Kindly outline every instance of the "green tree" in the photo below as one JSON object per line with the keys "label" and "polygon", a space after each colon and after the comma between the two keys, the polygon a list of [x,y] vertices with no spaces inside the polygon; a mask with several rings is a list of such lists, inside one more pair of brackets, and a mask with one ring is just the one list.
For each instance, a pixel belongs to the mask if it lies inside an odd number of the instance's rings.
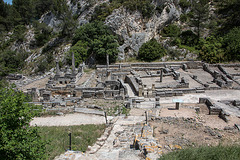
{"label": "green tree", "polygon": [[87,42],[78,41],[73,47],[72,46],[68,54],[66,60],[67,58],[67,63],[70,64],[72,63],[72,53],[74,53],[75,59],[75,63],[76,67],[80,65],[79,64],[83,62],[87,59],[88,55],[88,47],[89,49]]}
{"label": "green tree", "polygon": [[73,38],[73,45],[77,43],[80,40],[88,42],[88,44],[92,44],[92,41],[94,41],[94,39],[98,39],[101,36],[106,35],[110,35],[112,34],[111,31],[108,26],[104,25],[104,23],[102,22],[91,22],[93,23],[89,23],[82,26],[78,29],[76,30],[75,35]]}
{"label": "green tree", "polygon": [[33,17],[33,4],[32,2],[34,1],[30,0],[13,0],[12,4],[13,6],[20,15],[22,19],[23,24],[28,24],[32,21]]}
{"label": "green tree", "polygon": [[52,9],[53,1],[54,0],[34,0],[34,11],[37,18],[39,18],[45,13],[48,11],[50,11]]}
{"label": "green tree", "polygon": [[190,0],[180,0],[179,3],[180,6],[184,9],[186,9],[191,6],[191,4]]}
{"label": "green tree", "polygon": [[154,38],[149,41],[143,44],[139,50],[138,58],[141,60],[146,61],[152,61],[160,58],[164,56],[165,55],[165,51],[161,44],[158,43],[156,39],[155,40]]}
{"label": "green tree", "polygon": [[221,25],[222,27],[220,31],[220,33],[227,33],[227,32],[235,27],[236,27],[240,26],[240,9],[239,11],[240,5],[240,1],[238,0],[222,0],[218,2],[218,8],[217,12],[219,17],[220,17],[220,21],[222,25]]}
{"label": "green tree", "polygon": [[197,1],[193,1],[193,6],[192,11],[193,13],[191,19],[191,25],[196,28],[196,31],[198,39],[199,40],[201,36],[201,32],[205,27],[208,19],[209,13],[209,6],[208,4],[209,0],[199,0]]}
{"label": "green tree", "polygon": [[240,27],[235,27],[237,28],[234,28],[227,34],[223,37],[224,39],[224,46],[226,49],[226,53],[228,57],[229,60],[238,60],[239,62],[240,58]]}
{"label": "green tree", "polygon": [[119,46],[116,40],[116,37],[112,35],[104,35],[100,37],[99,38],[94,40],[92,44],[92,51],[95,55],[97,63],[102,64],[106,64],[106,56],[108,53],[109,57],[109,62],[112,63],[116,61],[117,57],[118,51],[117,47]]}
{"label": "green tree", "polygon": [[29,124],[33,117],[34,117],[34,113],[31,106],[25,102],[25,97],[23,93],[14,90],[10,88],[1,88],[0,91],[0,156],[2,160],[19,159],[30,159],[34,160],[39,159],[46,159],[45,150],[45,143],[41,139],[38,132],[38,128],[34,127],[30,127]]}
{"label": "green tree", "polygon": [[52,29],[45,24],[46,23],[40,23],[36,21],[34,24],[35,30],[35,35],[34,35],[36,40],[36,44],[37,46],[41,46],[45,44],[50,38],[51,32],[52,34]]}
{"label": "green tree", "polygon": [[180,28],[176,25],[172,24],[169,25],[163,28],[162,33],[163,36],[168,37],[178,37],[179,36],[181,32]]}
{"label": "green tree", "polygon": [[201,59],[202,60],[209,63],[219,63],[224,61],[225,59],[225,52],[222,46],[223,42],[223,38],[216,38],[212,36],[209,37],[205,39],[200,39],[199,43],[197,48],[199,49],[199,55]]}
{"label": "green tree", "polygon": [[191,31],[192,30],[188,30],[183,32],[182,32],[180,36],[181,40],[181,44],[189,46],[192,46],[190,47],[197,45],[198,41],[198,36]]}
{"label": "green tree", "polygon": [[5,28],[6,25],[6,23],[5,19],[7,15],[6,8],[6,6],[3,0],[0,0],[0,12],[1,10],[0,15],[0,32],[1,32],[6,30],[6,26]]}
{"label": "green tree", "polygon": [[[87,53],[87,58],[91,56],[91,57],[95,58],[96,62],[98,63],[102,63],[106,64],[106,54],[109,54],[109,58],[110,62],[115,62],[117,57],[118,50],[117,47],[119,46],[116,35],[114,37],[108,26],[104,25],[103,22],[94,22],[83,25],[78,30],[77,28],[75,35],[73,39],[73,48],[80,40],[80,43],[86,43],[88,49]],[[80,60],[86,60],[86,57],[82,57],[84,58]]]}
{"label": "green tree", "polygon": [[73,17],[71,13],[71,11],[66,11],[65,13],[60,16],[60,19],[63,21],[61,25],[62,30],[61,33],[61,37],[65,37],[68,38],[72,37],[77,26],[76,21]]}
{"label": "green tree", "polygon": [[28,55],[25,53],[18,53],[14,51],[6,50],[5,51],[0,53],[0,67],[1,65],[0,75],[2,75],[2,76],[12,72],[14,72],[21,69],[24,63],[25,58],[26,59]]}

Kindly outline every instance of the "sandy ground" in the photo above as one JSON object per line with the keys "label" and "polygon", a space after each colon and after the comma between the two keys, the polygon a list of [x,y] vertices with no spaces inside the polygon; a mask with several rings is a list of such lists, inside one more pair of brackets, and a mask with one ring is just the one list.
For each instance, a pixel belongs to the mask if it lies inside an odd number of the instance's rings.
{"label": "sandy ground", "polygon": [[160,113],[160,116],[163,117],[174,117],[178,118],[180,117],[189,118],[193,118],[197,116],[195,109],[180,108],[179,110],[175,110],[174,108],[163,108]]}
{"label": "sandy ground", "polygon": [[21,90],[23,91],[27,91],[27,89],[34,88],[39,88],[37,89],[44,88],[45,88],[46,84],[49,80],[49,76],[48,76],[44,78],[33,82],[22,87]]}
{"label": "sandy ground", "polygon": [[[77,113],[75,114],[69,114],[60,116],[44,117],[37,117],[33,119],[30,124],[32,126],[36,125],[39,126],[69,126],[74,125],[91,124],[103,124],[106,122],[104,117],[102,116],[93,115],[81,114]],[[109,121],[111,118],[112,117],[108,117]]]}
{"label": "sandy ground", "polygon": [[[173,103],[173,99],[179,99],[183,100],[184,103],[197,103],[199,102],[199,98],[203,97],[207,97],[217,101],[220,100],[239,100],[240,90],[208,90],[204,92],[206,93],[198,93],[186,94],[182,96],[168,97],[161,97],[160,100],[160,104],[163,103]],[[153,99],[152,99],[153,101],[155,100]]]}

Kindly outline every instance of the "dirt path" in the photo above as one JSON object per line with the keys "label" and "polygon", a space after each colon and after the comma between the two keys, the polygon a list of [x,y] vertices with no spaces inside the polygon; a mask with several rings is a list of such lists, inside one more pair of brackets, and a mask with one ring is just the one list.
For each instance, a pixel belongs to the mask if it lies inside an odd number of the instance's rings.
{"label": "dirt path", "polygon": [[[102,116],[93,115],[74,113],[76,114],[71,114],[59,116],[45,117],[37,117],[32,120],[34,121],[31,121],[30,125],[35,126],[33,125],[42,126],[70,126],[74,125],[91,124],[104,124],[105,122],[105,118]],[[108,117],[108,119],[111,119],[111,117]]]}
{"label": "dirt path", "polygon": [[26,85],[21,88],[19,88],[23,91],[27,91],[27,89],[34,88],[39,88],[37,89],[44,88],[45,88],[46,85],[49,80],[49,76],[48,76],[44,78],[39,80],[34,81]]}

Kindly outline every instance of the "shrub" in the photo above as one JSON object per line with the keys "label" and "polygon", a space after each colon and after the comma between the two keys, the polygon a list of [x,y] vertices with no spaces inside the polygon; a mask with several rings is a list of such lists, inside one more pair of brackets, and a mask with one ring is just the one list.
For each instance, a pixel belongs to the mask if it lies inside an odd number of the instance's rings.
{"label": "shrub", "polygon": [[162,33],[163,36],[168,37],[175,37],[179,36],[181,32],[179,27],[177,25],[171,24],[163,28]]}
{"label": "shrub", "polygon": [[46,152],[45,143],[41,139],[37,127],[31,127],[29,124],[32,119],[35,115],[35,112],[32,111],[32,106],[27,103],[25,103],[26,101],[24,94],[15,90],[11,88],[1,88],[0,91],[0,150],[0,155],[1,159],[5,160],[12,159],[27,159],[32,160],[39,159],[46,159],[45,150]]}
{"label": "shrub", "polygon": [[9,73],[18,71],[19,70],[23,67],[24,63],[24,61],[28,56],[28,54],[24,52],[22,53],[18,53],[14,51],[7,50],[5,51],[0,53],[0,64],[1,68],[0,72],[1,72],[0,74],[5,75]]}
{"label": "shrub", "polygon": [[18,41],[23,42],[25,37],[24,32],[25,34],[26,28],[24,25],[18,25],[14,28],[14,32],[12,36],[13,39]]}
{"label": "shrub", "polygon": [[[78,52],[83,51],[83,47],[87,48],[87,55],[85,54],[86,52],[84,51],[84,56],[78,61],[84,61],[89,57],[95,57],[96,62],[99,63],[106,64],[106,54],[110,55],[109,56],[109,61],[111,62],[115,62],[117,57],[118,49],[117,49],[119,45],[117,39],[117,37],[113,35],[108,26],[104,25],[103,22],[93,22],[80,27],[76,32],[76,33],[73,39],[73,43],[74,45],[72,50],[77,50],[78,47]],[[75,44],[79,42],[84,44],[84,46],[75,46]]]}
{"label": "shrub", "polygon": [[67,63],[70,64],[72,63],[72,53],[74,53],[75,61],[75,63],[76,67],[80,65],[79,64],[83,62],[87,59],[88,53],[88,47],[87,42],[82,42],[81,40],[79,41],[72,47],[71,48],[69,52],[67,54]]}
{"label": "shrub", "polygon": [[180,0],[179,3],[179,4],[183,9],[187,8],[191,6],[191,4],[190,0]]}
{"label": "shrub", "polygon": [[226,52],[229,60],[240,60],[240,27],[235,27],[237,28],[234,28],[227,34],[223,37],[224,39],[224,47],[226,48]]}
{"label": "shrub", "polygon": [[141,60],[146,61],[151,61],[161,58],[163,55],[164,57],[165,51],[161,44],[158,43],[156,39],[151,39],[151,40],[143,44],[139,50],[138,58]]}
{"label": "shrub", "polygon": [[187,22],[189,20],[189,16],[186,14],[181,14],[180,17],[180,21],[183,22]]}
{"label": "shrub", "polygon": [[223,39],[221,38],[217,38],[210,36],[212,37],[208,37],[205,41],[205,39],[200,39],[198,47],[199,51],[199,55],[203,61],[205,61],[209,63],[217,63],[222,62],[226,60],[225,57],[225,53],[222,47]]}
{"label": "shrub", "polygon": [[51,36],[52,29],[46,25],[47,24],[35,22],[35,33],[36,45],[39,46],[43,46],[50,38],[50,34]]}
{"label": "shrub", "polygon": [[184,45],[190,46],[194,46],[197,45],[198,41],[198,36],[191,31],[192,30],[186,30],[188,31],[183,31],[180,36],[181,40],[181,43]]}

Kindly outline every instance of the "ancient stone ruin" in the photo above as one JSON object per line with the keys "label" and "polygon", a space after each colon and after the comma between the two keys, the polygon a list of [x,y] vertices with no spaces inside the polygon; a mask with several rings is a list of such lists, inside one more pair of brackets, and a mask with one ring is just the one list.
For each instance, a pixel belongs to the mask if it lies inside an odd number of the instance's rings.
{"label": "ancient stone ruin", "polygon": [[[203,135],[214,137],[216,141],[222,137],[221,133],[216,130],[210,129],[208,119],[215,118],[221,119],[221,124],[214,124],[225,130],[238,130],[239,127],[240,107],[239,97],[237,93],[240,89],[240,64],[207,64],[199,61],[179,62],[134,63],[122,63],[110,65],[97,65],[95,70],[89,70],[86,65],[82,64],[75,68],[74,55],[72,58],[72,67],[59,68],[58,61],[56,65],[55,73],[34,80],[29,84],[39,83],[41,79],[46,79],[44,85],[32,88],[25,84],[25,93],[32,97],[33,103],[45,106],[46,110],[55,110],[70,109],[75,112],[105,116],[107,125],[107,128],[103,136],[98,140],[94,146],[90,146],[86,154],[70,151],[58,158],[59,160],[67,157],[69,159],[85,158],[94,159],[113,159],[117,157],[121,159],[132,157],[138,159],[145,158],[156,159],[162,154],[171,151],[183,148],[191,143],[188,140],[179,138],[179,136],[174,134],[168,137],[171,131],[165,128],[158,128],[159,124],[169,128],[169,124],[181,125],[183,128],[189,124],[198,131],[203,131]],[[24,85],[21,80],[26,82],[26,77],[17,75],[18,76],[11,75],[11,81],[16,82],[17,86]],[[131,109],[129,117],[123,114],[123,108]],[[156,136],[163,137],[161,141]],[[209,138],[200,140],[205,142]],[[199,139],[194,137],[193,141]],[[121,107],[116,108],[119,104]],[[185,114],[191,113],[190,116]]]}

